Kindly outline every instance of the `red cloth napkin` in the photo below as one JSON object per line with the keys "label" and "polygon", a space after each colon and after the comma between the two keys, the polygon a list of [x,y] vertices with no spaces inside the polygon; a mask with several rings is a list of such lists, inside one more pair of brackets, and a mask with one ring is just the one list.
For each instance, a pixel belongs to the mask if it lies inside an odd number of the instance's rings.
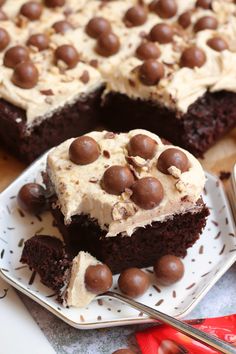
{"label": "red cloth napkin", "polygon": [[[219,352],[204,345],[192,339],[172,328],[166,325],[162,325],[154,327],[136,333],[136,338],[141,350],[143,354],[182,354],[186,353],[191,354],[214,354]],[[187,321],[192,326],[228,342],[236,345],[236,315],[206,319],[199,319]]]}

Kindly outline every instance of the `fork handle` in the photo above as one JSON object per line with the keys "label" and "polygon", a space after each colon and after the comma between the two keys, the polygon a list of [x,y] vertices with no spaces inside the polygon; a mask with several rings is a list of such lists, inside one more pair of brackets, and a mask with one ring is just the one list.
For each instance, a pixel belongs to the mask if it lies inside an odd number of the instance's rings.
{"label": "fork handle", "polygon": [[158,319],[160,321],[174,328],[192,338],[223,353],[228,354],[236,354],[236,348],[232,346],[228,343],[204,332],[188,324],[168,315],[157,310],[155,310],[128,297],[120,294],[108,291],[104,295],[117,299],[144,313],[148,314],[152,318]]}

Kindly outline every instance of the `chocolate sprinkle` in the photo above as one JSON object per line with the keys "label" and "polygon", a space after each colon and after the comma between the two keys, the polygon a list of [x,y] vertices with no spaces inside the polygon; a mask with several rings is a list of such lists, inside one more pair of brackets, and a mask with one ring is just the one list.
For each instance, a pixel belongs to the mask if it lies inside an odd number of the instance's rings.
{"label": "chocolate sprinkle", "polygon": [[199,254],[203,254],[204,252],[204,246],[202,244],[199,249]]}
{"label": "chocolate sprinkle", "polygon": [[24,242],[24,238],[21,238],[18,244],[18,247],[22,247]]}
{"label": "chocolate sprinkle", "polygon": [[153,285],[153,288],[159,293],[161,293],[161,289],[159,288],[155,285]]}
{"label": "chocolate sprinkle", "polygon": [[193,283],[187,287],[186,286],[186,290],[188,290],[194,287],[196,283]]}
{"label": "chocolate sprinkle", "polygon": [[0,258],[2,259],[4,255],[5,251],[5,249],[2,249],[1,253],[0,254]]}
{"label": "chocolate sprinkle", "polygon": [[219,231],[215,237],[214,238],[214,239],[218,239],[220,237],[221,233],[221,231]]}
{"label": "chocolate sprinkle", "polygon": [[28,284],[31,285],[32,285],[35,279],[36,273],[36,271],[33,271],[29,280]]}
{"label": "chocolate sprinkle", "polygon": [[222,255],[224,252],[226,245],[224,244],[220,252],[219,251],[219,255]]}
{"label": "chocolate sprinkle", "polygon": [[156,306],[160,306],[164,301],[164,299],[160,299],[155,305]]}
{"label": "chocolate sprinkle", "polygon": [[4,294],[1,296],[0,295],[0,299],[2,299],[6,297],[7,295],[7,293],[9,289],[3,289]]}

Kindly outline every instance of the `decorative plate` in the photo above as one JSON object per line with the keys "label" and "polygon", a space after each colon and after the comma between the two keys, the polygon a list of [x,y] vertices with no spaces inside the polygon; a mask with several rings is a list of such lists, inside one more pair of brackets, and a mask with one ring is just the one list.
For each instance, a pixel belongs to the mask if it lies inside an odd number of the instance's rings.
{"label": "decorative plate", "polygon": [[[108,327],[128,324],[152,322],[147,316],[118,301],[107,298],[94,300],[90,305],[83,309],[69,308],[64,308],[56,301],[55,296],[51,290],[41,284],[38,276],[31,272],[26,265],[19,263],[24,241],[36,234],[48,234],[60,237],[59,231],[54,225],[53,220],[49,212],[37,217],[29,215],[19,209],[17,205],[16,198],[18,191],[23,184],[34,181],[41,182],[41,173],[45,168],[46,154],[32,165],[0,195],[0,275],[9,283],[39,303],[60,318],[72,326],[82,329]],[[151,268],[145,270],[150,274],[152,284],[146,294],[139,298],[140,302],[176,317],[183,317],[193,308],[236,260],[236,238],[230,208],[220,181],[214,176],[207,174],[208,179],[203,197],[210,210],[210,215],[204,232],[194,246],[190,248],[184,260],[185,268],[185,275],[181,281],[169,287],[162,287],[155,283]],[[114,290],[117,291],[117,276],[114,276]]]}

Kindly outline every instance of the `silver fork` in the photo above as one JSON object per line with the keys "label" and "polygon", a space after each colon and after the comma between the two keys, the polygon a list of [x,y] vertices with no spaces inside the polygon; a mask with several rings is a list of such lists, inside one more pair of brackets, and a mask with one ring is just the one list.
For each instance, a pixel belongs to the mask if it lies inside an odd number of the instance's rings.
{"label": "silver fork", "polygon": [[131,306],[132,307],[148,315],[152,318],[156,319],[174,328],[188,336],[194,339],[223,353],[228,354],[236,354],[236,348],[232,346],[228,343],[204,332],[194,327],[171,316],[156,310],[152,308],[138,302],[124,295],[110,291],[108,291],[98,297],[109,297],[120,301]]}

